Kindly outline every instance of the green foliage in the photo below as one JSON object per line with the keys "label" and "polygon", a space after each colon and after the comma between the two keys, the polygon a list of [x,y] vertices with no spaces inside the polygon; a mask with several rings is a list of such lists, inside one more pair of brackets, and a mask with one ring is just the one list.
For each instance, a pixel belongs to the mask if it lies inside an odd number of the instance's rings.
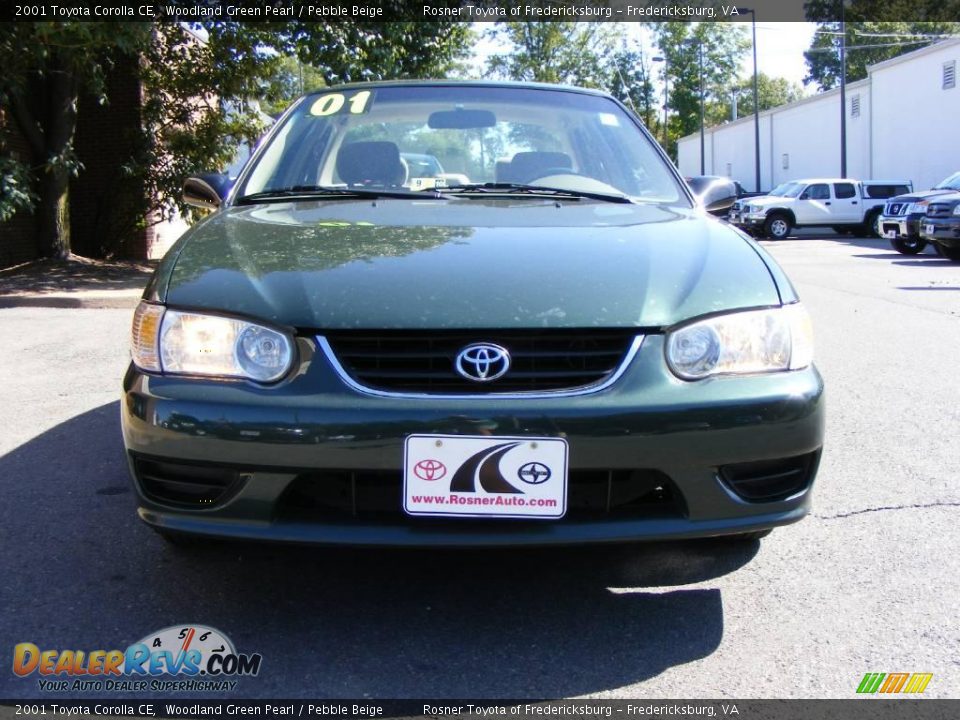
{"label": "green foliage", "polygon": [[661,96],[657,93],[653,80],[652,63],[640,43],[631,43],[624,37],[611,58],[611,75],[609,83],[609,92],[634,110],[653,133],[659,125],[658,112],[660,105],[658,100]]}
{"label": "green foliage", "polygon": [[[796,101],[804,97],[804,90],[800,85],[779,77],[771,77],[760,71],[757,79],[759,108],[761,112],[775,107]],[[738,95],[737,105],[739,117],[754,113],[752,77],[742,82],[740,86],[735,89]],[[729,120],[730,109],[728,105],[724,110]]]}
{"label": "green foliage", "polygon": [[299,95],[324,88],[327,84],[323,72],[291,55],[290,55],[280,57],[271,74],[265,78],[265,86],[261,94],[261,109],[272,117],[282,113]]}
{"label": "green foliage", "polygon": [[[176,207],[186,212],[179,199],[181,182],[189,173],[226,167],[240,142],[252,143],[263,130],[263,119],[251,98],[265,98],[271,111],[282,110],[300,91],[300,64],[308,68],[302,89],[354,80],[440,76],[455,71],[470,47],[471,29],[461,22],[277,23],[204,22],[191,25],[188,33],[182,23],[35,22],[31,23],[0,23],[0,101],[5,117],[13,118],[30,145],[32,158],[17,158],[0,147],[3,194],[0,198],[0,219],[18,210],[37,209],[43,253],[61,255],[70,251],[69,224],[64,222],[69,176],[83,173],[73,150],[77,107],[81,96],[91,95],[109,104],[107,76],[119,62],[136,68],[144,91],[141,124],[126,129],[124,140],[134,148],[124,167],[127,187],[136,189],[142,196],[128,226],[142,225],[157,216],[170,216]],[[399,0],[385,0],[386,6],[400,6]],[[112,248],[105,245],[96,252],[110,253]],[[297,67],[296,83],[290,68]]]}
{"label": "green foliage", "polygon": [[[838,5],[836,0],[808,0],[805,4],[806,19],[818,22],[818,33],[814,37],[809,50],[804,53],[808,69],[805,84],[816,83],[824,90],[839,86],[841,73],[839,52],[842,36],[846,35],[846,76],[848,82],[866,78],[868,66],[918,49],[936,40],[938,35],[955,35],[960,33],[960,22],[956,22],[956,6],[937,0],[849,0],[844,9],[845,32],[841,34],[841,24],[838,20]],[[919,18],[924,21],[900,22],[887,20],[894,17]]]}
{"label": "green foliage", "polygon": [[0,223],[9,220],[18,210],[31,210],[37,198],[35,192],[31,189],[29,167],[13,156],[0,154]]}
{"label": "green foliage", "polygon": [[668,142],[665,149],[675,158],[677,138],[699,131],[700,123],[700,73],[699,54],[702,47],[703,59],[703,87],[705,102],[705,124],[709,126],[727,120],[731,85],[738,82],[740,60],[751,44],[744,28],[726,23],[688,23],[669,22],[653,24],[655,42],[666,62],[662,64],[664,81],[669,79],[668,105],[671,113],[668,126]]}
{"label": "green foliage", "polygon": [[521,81],[533,81],[605,88],[610,84],[610,60],[613,54],[615,37],[612,25],[601,23],[583,23],[560,21],[545,22],[497,22],[491,33],[491,38],[506,43],[509,48],[508,52],[491,56],[488,60],[488,75]]}

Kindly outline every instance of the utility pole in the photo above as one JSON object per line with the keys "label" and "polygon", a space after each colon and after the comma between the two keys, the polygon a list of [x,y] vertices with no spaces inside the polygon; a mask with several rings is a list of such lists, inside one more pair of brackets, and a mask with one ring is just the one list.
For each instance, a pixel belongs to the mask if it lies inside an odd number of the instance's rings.
{"label": "utility pole", "polygon": [[840,174],[841,178],[847,178],[846,125],[846,65],[845,61],[846,53],[846,39],[844,9],[844,0],[840,0],[840,14],[841,18],[840,27],[841,33],[840,38],[840,63],[841,67],[840,80]]}

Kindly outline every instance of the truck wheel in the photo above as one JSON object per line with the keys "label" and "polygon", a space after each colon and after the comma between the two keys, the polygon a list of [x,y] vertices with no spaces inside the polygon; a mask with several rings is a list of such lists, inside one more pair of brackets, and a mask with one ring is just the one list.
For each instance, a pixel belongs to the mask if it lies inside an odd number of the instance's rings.
{"label": "truck wheel", "polygon": [[954,262],[960,262],[960,247],[948,247],[937,243],[936,245],[938,252],[941,256]]}
{"label": "truck wheel", "polygon": [[767,218],[764,224],[764,230],[766,235],[771,238],[776,240],[785,239],[789,234],[791,229],[791,225],[787,216],[780,213],[771,215]]}
{"label": "truck wheel", "polygon": [[875,209],[866,215],[864,225],[864,236],[877,238],[881,237],[881,230],[879,226],[879,220],[881,213],[879,209]]}
{"label": "truck wheel", "polygon": [[898,236],[890,240],[892,248],[901,254],[910,255],[914,255],[918,254],[924,250],[927,242],[914,235],[908,236]]}

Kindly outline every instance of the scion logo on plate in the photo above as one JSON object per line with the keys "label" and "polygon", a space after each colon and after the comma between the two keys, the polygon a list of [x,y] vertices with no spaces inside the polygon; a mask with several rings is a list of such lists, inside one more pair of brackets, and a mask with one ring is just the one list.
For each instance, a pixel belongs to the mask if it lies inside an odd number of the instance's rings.
{"label": "scion logo on plate", "polygon": [[439,480],[445,476],[447,472],[446,466],[439,461],[431,459],[420,460],[415,466],[413,470],[415,475],[422,480],[429,481]]}
{"label": "scion logo on plate", "polygon": [[518,477],[524,482],[535,485],[545,482],[550,479],[552,473],[549,467],[539,462],[528,462],[519,468],[518,473]]}
{"label": "scion logo on plate", "polygon": [[510,369],[510,355],[506,349],[498,345],[487,343],[476,343],[467,346],[460,351],[456,358],[455,369],[463,377],[474,382],[487,382],[495,380],[501,377]]}

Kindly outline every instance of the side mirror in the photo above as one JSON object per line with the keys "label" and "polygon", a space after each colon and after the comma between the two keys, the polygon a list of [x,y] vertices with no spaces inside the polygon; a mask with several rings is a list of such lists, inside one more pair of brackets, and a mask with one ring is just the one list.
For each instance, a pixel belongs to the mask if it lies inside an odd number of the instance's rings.
{"label": "side mirror", "polygon": [[183,201],[189,205],[203,209],[214,210],[218,209],[226,198],[231,190],[235,179],[223,174],[208,173],[202,175],[189,177],[184,183],[182,193]]}
{"label": "side mirror", "polygon": [[735,202],[738,196],[735,184],[732,182],[716,182],[705,189],[699,199],[701,204],[707,212],[714,213],[727,209]]}

